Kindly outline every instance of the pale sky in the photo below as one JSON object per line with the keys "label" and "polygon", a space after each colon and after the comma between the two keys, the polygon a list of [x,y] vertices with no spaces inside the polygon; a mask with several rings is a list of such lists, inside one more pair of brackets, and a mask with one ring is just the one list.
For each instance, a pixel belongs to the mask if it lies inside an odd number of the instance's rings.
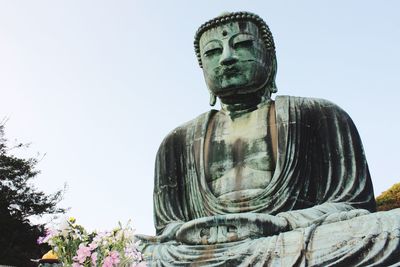
{"label": "pale sky", "polygon": [[154,160],[159,145],[168,132],[183,123],[210,109],[207,90],[193,51],[193,35],[202,23],[226,11],[249,11],[259,14],[269,25],[275,38],[278,62],[278,94],[323,98],[333,101],[348,112],[356,124],[362,138],[374,185],[376,196],[400,180],[399,156],[400,56],[400,1],[393,0],[279,1],[221,1],[209,0],[195,1],[173,0],[165,1],[143,0],[130,1],[76,0],[0,0],[0,119],[7,116],[6,134],[9,139],[32,143],[25,155],[46,154],[38,166],[42,173],[33,181],[37,187],[47,192],[53,192],[67,183],[69,188],[60,206],[72,208],[68,214],[74,217],[87,228],[105,230],[131,218],[139,233],[153,234],[152,200]]}

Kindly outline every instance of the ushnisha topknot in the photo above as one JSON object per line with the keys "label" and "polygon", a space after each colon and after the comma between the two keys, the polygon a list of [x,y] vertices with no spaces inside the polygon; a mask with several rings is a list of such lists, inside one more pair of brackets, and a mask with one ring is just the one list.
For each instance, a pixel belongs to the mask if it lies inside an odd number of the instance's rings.
{"label": "ushnisha topknot", "polygon": [[195,35],[194,43],[194,47],[197,59],[200,66],[202,69],[202,64],[200,51],[200,47],[199,43],[201,35],[206,31],[212,28],[225,24],[229,22],[238,21],[244,20],[253,22],[259,29],[264,42],[266,46],[267,50],[275,53],[275,46],[272,34],[268,26],[262,18],[257,15],[250,12],[234,12],[230,13],[224,13],[221,15],[206,22],[200,26]]}

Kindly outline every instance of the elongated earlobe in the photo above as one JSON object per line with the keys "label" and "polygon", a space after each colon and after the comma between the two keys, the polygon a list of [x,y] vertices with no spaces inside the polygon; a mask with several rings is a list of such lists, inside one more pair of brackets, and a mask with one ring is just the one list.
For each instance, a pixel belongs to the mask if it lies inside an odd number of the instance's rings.
{"label": "elongated earlobe", "polygon": [[272,74],[271,94],[273,93],[277,93],[278,90],[276,85],[276,81],[277,67],[278,67],[277,64],[276,54],[274,54],[272,62],[273,73]]}
{"label": "elongated earlobe", "polygon": [[216,103],[216,97],[211,91],[210,93],[210,98],[209,102],[210,106],[214,106]]}

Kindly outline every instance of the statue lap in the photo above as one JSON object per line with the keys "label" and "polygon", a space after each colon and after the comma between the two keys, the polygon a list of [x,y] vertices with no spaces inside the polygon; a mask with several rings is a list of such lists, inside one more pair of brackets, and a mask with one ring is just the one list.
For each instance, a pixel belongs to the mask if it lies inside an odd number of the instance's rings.
{"label": "statue lap", "polygon": [[348,220],[318,226],[314,225],[268,237],[262,237],[235,242],[210,245],[186,245],[173,241],[148,246],[144,253],[145,260],[151,266],[167,266],[171,264],[175,266],[279,266],[400,266],[400,256],[398,252],[400,248],[400,208],[386,212],[379,212],[361,216]]}

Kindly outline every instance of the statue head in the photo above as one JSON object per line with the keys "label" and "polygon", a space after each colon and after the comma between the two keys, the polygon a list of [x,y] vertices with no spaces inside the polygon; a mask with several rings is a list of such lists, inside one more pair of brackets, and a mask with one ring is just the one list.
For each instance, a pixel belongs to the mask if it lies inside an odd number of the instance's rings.
{"label": "statue head", "polygon": [[256,95],[270,98],[271,93],[276,93],[275,77],[277,69],[277,65],[273,38],[268,26],[259,16],[248,12],[236,12],[221,15],[203,24],[196,33],[194,42],[195,50],[199,64],[203,71],[205,79],[211,95],[210,105],[215,105],[215,95],[222,100],[236,98],[238,99]]}

